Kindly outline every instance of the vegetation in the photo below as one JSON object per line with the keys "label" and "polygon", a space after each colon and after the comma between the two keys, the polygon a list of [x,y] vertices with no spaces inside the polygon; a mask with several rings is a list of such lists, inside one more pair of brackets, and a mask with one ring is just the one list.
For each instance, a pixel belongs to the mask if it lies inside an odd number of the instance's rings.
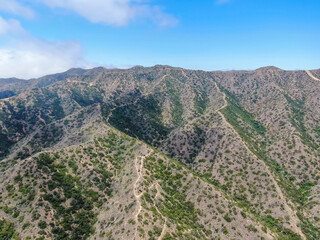
{"label": "vegetation", "polygon": [[178,83],[173,79],[170,79],[166,81],[167,92],[170,98],[172,105],[172,112],[173,124],[178,125],[182,124],[183,120],[182,115],[183,117],[183,106],[180,99],[180,95]]}
{"label": "vegetation", "polygon": [[304,123],[305,121],[305,99],[299,100],[294,101],[289,95],[285,95],[286,98],[291,108],[291,112],[290,119],[292,124],[300,134],[300,137],[303,142],[304,143],[309,146],[315,149],[319,149],[319,146],[310,135],[308,132],[306,127]]}
{"label": "vegetation", "polygon": [[6,220],[0,220],[0,239],[7,240],[13,239],[17,240],[21,238],[19,236],[15,229],[14,224]]}
{"label": "vegetation", "polygon": [[[301,206],[305,205],[311,189],[315,184],[311,182],[305,182],[297,189],[295,185],[290,180],[290,174],[272,158],[270,158],[266,152],[265,147],[266,147],[264,138],[261,140],[255,135],[251,133],[251,129],[242,127],[242,122],[244,122],[251,126],[256,132],[264,135],[265,131],[264,127],[250,117],[250,114],[247,114],[246,111],[240,109],[240,107],[236,105],[235,101],[230,94],[226,90],[227,94],[228,106],[221,111],[229,122],[247,144],[252,153],[253,153],[260,159],[266,162],[281,180],[277,182],[293,201]],[[299,105],[301,108],[301,103],[295,104],[287,97],[290,103],[293,104],[293,113],[295,117],[291,119],[294,126],[296,126],[301,135],[302,140],[307,143],[312,139],[306,132],[303,122],[303,114],[297,108]],[[271,216],[267,216],[267,218],[263,217],[261,219],[270,228],[277,231],[281,239],[300,239],[300,236],[287,229],[283,228],[282,224],[276,224],[276,221],[269,221]],[[318,237],[320,234],[311,223],[307,224],[305,219],[300,213],[299,217],[304,226],[302,229],[308,238],[309,239],[314,239],[314,237]],[[247,208],[251,205],[247,201],[241,197],[236,200],[240,200],[240,205]],[[256,215],[256,212],[251,212]]]}
{"label": "vegetation", "polygon": [[[41,172],[49,174],[51,176],[51,180],[47,181],[44,187],[51,191],[54,191],[53,193],[47,193],[42,196],[44,200],[49,202],[55,211],[56,222],[56,226],[52,228],[52,232],[55,236],[55,239],[85,239],[94,232],[93,225],[96,221],[94,212],[93,211],[95,198],[94,197],[94,191],[86,191],[83,187],[78,178],[68,174],[68,170],[64,164],[55,164],[56,158],[52,157],[47,153],[41,153],[37,160],[38,167]],[[47,226],[46,222],[40,220],[39,225],[40,229],[45,229]],[[65,203],[68,199],[72,199],[70,207],[65,207]],[[53,190],[62,189],[61,193]]]}
{"label": "vegetation", "polygon": [[320,216],[317,210],[319,206],[319,184],[320,178],[319,149],[320,139],[317,82],[306,80],[307,74],[277,70],[271,68],[254,71],[210,72],[185,70],[166,66],[156,66],[152,68],[137,67],[129,70],[72,70],[72,74],[59,74],[9,86],[1,85],[0,97],[10,97],[0,101],[0,214],[5,220],[0,220],[2,239],[33,239],[160,239],[234,239],[266,239],[271,235],[280,240],[300,240],[300,229],[308,240],[319,239]]}
{"label": "vegetation", "polygon": [[[187,188],[182,188],[181,189],[182,185],[181,181],[184,175],[177,173],[173,175],[170,169],[179,169],[179,166],[174,163],[170,163],[169,167],[161,158],[156,158],[151,156],[145,159],[145,166],[150,172],[155,180],[162,182],[161,187],[165,193],[163,202],[157,207],[161,214],[171,220],[178,225],[177,227],[180,231],[185,232],[191,229],[194,231],[195,236],[199,238],[203,238],[202,228],[198,221],[199,210],[195,208],[194,203],[188,201],[185,192]],[[147,193],[144,198],[151,203],[153,202],[149,195]]]}
{"label": "vegetation", "polygon": [[[158,102],[155,98],[149,97],[140,97],[134,105],[132,104],[117,107],[113,110],[111,115],[109,119],[109,123],[116,128],[124,132],[133,137],[138,137],[136,138],[141,139],[150,144],[153,144],[164,138],[168,133],[169,129],[164,126],[162,122],[161,113],[161,109]],[[105,111],[105,114],[110,113],[109,111]],[[106,106],[103,107],[106,108]]]}

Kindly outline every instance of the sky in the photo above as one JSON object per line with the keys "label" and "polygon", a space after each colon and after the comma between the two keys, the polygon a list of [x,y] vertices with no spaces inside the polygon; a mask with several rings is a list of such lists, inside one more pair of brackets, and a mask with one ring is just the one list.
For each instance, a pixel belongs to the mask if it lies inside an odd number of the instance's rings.
{"label": "sky", "polygon": [[98,66],[124,68],[137,65],[150,66],[160,64],[191,69],[212,70],[228,70],[251,69],[272,65],[286,70],[309,69],[320,69],[320,0],[157,0],[0,0],[0,78],[15,77],[27,79],[64,71],[74,67],[89,68]]}

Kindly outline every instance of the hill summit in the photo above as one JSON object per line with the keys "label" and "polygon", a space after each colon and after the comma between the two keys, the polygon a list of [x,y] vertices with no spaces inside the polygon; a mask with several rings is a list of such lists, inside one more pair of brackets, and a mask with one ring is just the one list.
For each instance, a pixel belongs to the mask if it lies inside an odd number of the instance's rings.
{"label": "hill summit", "polygon": [[287,71],[274,67],[261,68],[254,71],[205,72],[158,65],[146,68],[140,66],[129,69],[72,69],[66,72],[29,80],[11,79],[0,79],[0,239],[240,239],[320,239],[320,234],[320,147],[320,82],[316,80],[320,75],[320,70],[307,71]]}

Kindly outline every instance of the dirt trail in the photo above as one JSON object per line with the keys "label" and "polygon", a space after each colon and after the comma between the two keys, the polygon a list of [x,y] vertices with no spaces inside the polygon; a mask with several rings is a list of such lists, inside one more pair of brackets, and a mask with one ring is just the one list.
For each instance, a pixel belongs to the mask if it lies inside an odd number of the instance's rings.
{"label": "dirt trail", "polygon": [[188,78],[184,70],[182,68],[181,72],[182,70],[182,75],[186,78]]}
{"label": "dirt trail", "polygon": [[[135,197],[138,204],[138,209],[136,214],[135,215],[135,220],[138,227],[138,216],[140,213],[142,209],[141,200],[140,201],[142,194],[143,196],[143,192],[142,190],[140,194],[138,190],[138,185],[141,180],[142,178],[143,180],[143,173],[142,175],[143,170],[143,166],[145,158],[151,155],[153,151],[150,151],[148,154],[141,157],[141,156],[137,156],[135,159],[135,167],[138,177],[135,182],[133,186],[133,191],[134,197]],[[136,239],[137,234],[137,230],[136,228],[134,239]],[[141,159],[139,162],[138,158],[140,157]]]}
{"label": "dirt trail", "polygon": [[306,73],[313,79],[317,81],[320,81],[320,79],[316,77],[312,74],[310,70],[305,70]]}
{"label": "dirt trail", "polygon": [[14,96],[10,97],[0,99],[0,101],[8,100],[14,97]]}
{"label": "dirt trail", "polygon": [[[164,216],[163,215],[159,210],[155,204],[154,205],[154,206],[156,210],[164,220],[164,222],[163,226],[162,231],[158,239],[159,240],[163,239],[164,235],[165,237],[166,231],[166,227],[168,219]],[[157,181],[151,185],[150,188],[155,185],[156,190],[157,192],[155,196],[155,199],[161,196],[160,191],[160,186],[158,182]]]}
{"label": "dirt trail", "polygon": [[165,218],[165,220],[161,234],[158,239],[158,240],[162,240],[164,237],[166,233],[166,227],[167,221]]}
{"label": "dirt trail", "polygon": [[[216,82],[214,82],[214,84],[218,92],[223,96],[223,100],[224,102],[223,106],[222,106],[215,111],[218,113],[220,114],[218,115],[224,115],[219,111],[227,107],[228,104],[226,99],[226,95],[221,91]],[[223,117],[224,119],[224,116]]]}
{"label": "dirt trail", "polygon": [[167,74],[163,75],[151,88],[147,91],[146,91],[145,95],[148,95],[152,93],[156,88],[158,86],[166,79],[166,77],[170,76]]}
{"label": "dirt trail", "polygon": [[[285,209],[286,213],[290,216],[291,221],[291,225],[296,233],[297,233],[301,236],[303,240],[307,240],[301,229],[297,226],[300,222],[294,211],[289,206],[286,201],[286,199],[282,191],[269,168],[264,161],[259,159],[264,166],[264,167],[266,171],[271,177],[271,179],[276,188],[276,191],[278,195],[284,204]],[[220,112],[223,109],[228,106],[225,93],[224,94],[218,86],[216,82],[214,82],[215,85],[218,91],[223,95],[224,105],[217,110],[216,112],[221,116],[222,120],[238,137],[242,143],[245,149],[256,159],[256,155],[253,153],[251,151],[247,145],[246,142],[243,141],[241,137],[238,133],[233,127],[226,119],[224,115]]]}
{"label": "dirt trail", "polygon": [[[135,168],[137,172],[138,177],[135,182],[133,186],[133,192],[136,199],[139,205],[137,213],[135,214],[135,218],[137,225],[138,223],[138,216],[140,213],[142,209],[141,200],[140,201],[142,194],[143,196],[144,191],[139,192],[138,187],[139,182],[143,179],[143,166],[145,158],[149,156],[154,152],[150,151],[147,155],[143,156],[142,156],[140,161],[137,159],[140,157],[136,157],[135,162]],[[167,229],[166,231],[167,218],[162,215],[162,214],[154,204],[155,209],[164,220],[164,224],[162,230],[162,231],[158,239],[159,240],[160,240],[165,236]],[[160,197],[160,191],[158,182],[157,181],[148,187],[148,189],[155,187],[157,191],[155,198]],[[134,239],[137,239],[137,230],[136,230]]]}
{"label": "dirt trail", "polygon": [[156,188],[157,192],[155,198],[156,198],[160,197],[160,193],[158,181],[156,184]]}

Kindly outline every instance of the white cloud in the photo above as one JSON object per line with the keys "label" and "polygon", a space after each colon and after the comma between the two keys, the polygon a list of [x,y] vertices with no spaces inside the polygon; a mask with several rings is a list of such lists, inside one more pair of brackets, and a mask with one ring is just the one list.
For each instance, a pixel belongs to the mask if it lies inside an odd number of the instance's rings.
{"label": "white cloud", "polygon": [[145,6],[140,8],[144,11],[143,12],[141,15],[147,17],[160,26],[175,26],[177,25],[179,21],[173,16],[169,14],[163,12],[162,8],[157,6],[149,7],[151,6]]}
{"label": "white cloud", "polygon": [[3,19],[0,15],[0,35],[11,34],[9,33],[17,34],[24,33],[24,31],[20,24],[18,20],[12,19],[7,20]]}
{"label": "white cloud", "polygon": [[74,67],[91,67],[87,62],[83,60],[82,53],[82,49],[79,43],[71,41],[57,42],[45,41],[41,39],[30,36],[20,25],[19,21],[12,19],[7,21],[0,17],[0,35],[8,36],[10,42],[5,46],[0,48],[0,78],[16,77],[26,79],[64,71]]}
{"label": "white cloud", "polygon": [[10,13],[28,18],[30,18],[34,17],[34,12],[29,8],[22,5],[15,0],[0,0],[0,10],[5,11]]}
{"label": "white cloud", "polygon": [[[78,67],[87,68],[94,66],[83,59],[81,43],[71,41],[55,42],[51,41],[47,41],[31,36],[21,27],[20,22],[14,19],[6,20],[0,16],[0,36],[5,38],[5,44],[0,47],[0,78],[16,77],[25,79],[39,77],[45,75],[64,71],[74,67]],[[161,26],[176,25],[178,21],[172,16],[163,12],[163,9],[158,6],[153,6],[145,3],[150,0],[36,0],[46,4],[51,7],[58,7],[67,9],[73,11],[82,16],[95,23],[101,23],[119,26],[128,24],[131,21],[140,18],[148,19],[156,23]],[[15,0],[0,0],[0,10],[6,11],[18,15],[28,17],[33,17],[33,11],[21,5]]]}
{"label": "white cloud", "polygon": [[79,43],[73,42],[49,42],[38,39],[31,39],[21,42],[16,42],[12,47],[0,48],[0,77],[2,78],[15,77],[25,79],[44,76],[45,75],[64,71],[74,67],[89,67],[89,64],[83,60],[81,47]]}
{"label": "white cloud", "polygon": [[127,25],[129,21],[137,18],[141,18],[145,17],[149,18],[161,26],[176,25],[178,21],[171,15],[164,13],[158,6],[154,6],[143,4],[141,0],[107,0],[38,0],[53,8],[58,7],[67,9],[73,11],[89,20],[94,23],[101,23],[119,26]]}

